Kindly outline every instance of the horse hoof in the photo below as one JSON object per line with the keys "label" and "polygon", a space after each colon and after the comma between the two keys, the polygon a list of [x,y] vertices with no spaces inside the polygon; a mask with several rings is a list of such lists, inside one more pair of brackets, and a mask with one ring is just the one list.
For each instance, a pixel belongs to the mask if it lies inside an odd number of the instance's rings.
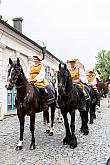
{"label": "horse hoof", "polygon": [[73,144],[75,145],[70,145],[70,148],[73,149],[77,147],[77,144]]}
{"label": "horse hoof", "polygon": [[96,115],[93,115],[93,118],[96,119]]}
{"label": "horse hoof", "polygon": [[83,133],[84,132],[82,127],[81,126],[80,131]]}
{"label": "horse hoof", "polygon": [[93,120],[90,120],[90,124],[93,124]]}
{"label": "horse hoof", "polygon": [[31,144],[29,150],[34,150],[36,148],[35,145],[36,144]]}
{"label": "horse hoof", "polygon": [[70,136],[66,136],[63,140],[63,145],[67,145],[70,144],[71,136],[70,134]]}
{"label": "horse hoof", "polygon": [[50,131],[49,136],[53,136],[53,132],[51,132]]}
{"label": "horse hoof", "polygon": [[86,131],[82,134],[84,135],[88,135],[89,133],[89,131]]}
{"label": "horse hoof", "polygon": [[46,133],[49,134],[50,132],[50,130],[46,130]]}
{"label": "horse hoof", "polygon": [[17,146],[16,149],[16,151],[22,150],[22,146]]}
{"label": "horse hoof", "polygon": [[69,145],[70,143],[70,141],[65,141],[64,139],[63,144],[64,145]]}
{"label": "horse hoof", "polygon": [[64,142],[63,141],[63,145],[68,145],[70,143]]}

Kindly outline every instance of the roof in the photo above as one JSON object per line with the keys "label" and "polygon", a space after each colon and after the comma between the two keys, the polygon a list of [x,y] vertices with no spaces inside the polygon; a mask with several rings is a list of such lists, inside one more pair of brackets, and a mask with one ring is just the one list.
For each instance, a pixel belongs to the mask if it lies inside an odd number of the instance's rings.
{"label": "roof", "polygon": [[[0,20],[0,23],[7,27],[11,30],[17,34],[31,43],[35,46],[41,49],[42,49],[42,47],[34,41],[29,38],[20,32],[15,29],[15,28],[11,26],[3,20]],[[46,49],[46,53],[50,55],[51,57],[55,59],[59,62],[63,64],[64,63],[60,60],[47,50]]]}

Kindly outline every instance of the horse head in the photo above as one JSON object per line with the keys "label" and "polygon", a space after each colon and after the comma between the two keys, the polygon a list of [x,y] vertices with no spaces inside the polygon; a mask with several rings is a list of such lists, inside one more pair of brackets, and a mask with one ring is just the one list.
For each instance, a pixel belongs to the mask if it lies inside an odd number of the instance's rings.
{"label": "horse head", "polygon": [[13,89],[11,88],[15,87],[13,86],[17,84],[18,79],[21,74],[22,67],[21,67],[19,58],[17,58],[17,61],[12,61],[10,57],[9,60],[10,68],[8,70],[7,84],[5,85],[6,89],[11,90]]}
{"label": "horse head", "polygon": [[68,71],[67,67],[65,63],[64,66],[61,66],[61,62],[59,65],[59,69],[57,77],[58,77],[58,90],[59,94],[63,96],[67,96],[66,91],[67,84],[69,79],[68,79],[70,75],[69,70]]}

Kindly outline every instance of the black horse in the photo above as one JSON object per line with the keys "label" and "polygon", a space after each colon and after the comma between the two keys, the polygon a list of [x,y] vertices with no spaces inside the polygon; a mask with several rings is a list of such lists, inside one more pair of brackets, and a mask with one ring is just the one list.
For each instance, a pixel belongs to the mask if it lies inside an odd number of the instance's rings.
{"label": "black horse", "polygon": [[[17,93],[16,91],[15,104],[17,109],[17,113],[20,123],[20,137],[19,142],[16,148],[17,150],[21,150],[22,149],[23,137],[24,127],[25,115],[29,115],[30,117],[30,126],[31,136],[32,134],[30,149],[35,149],[35,138],[34,134],[35,126],[35,113],[37,113],[43,111],[43,108],[42,99],[38,89],[36,90],[35,86],[31,83],[28,82],[26,78],[21,65],[20,66],[20,61],[18,57],[17,61],[12,61],[9,57],[9,61],[10,67],[8,71],[8,83],[5,87],[9,90],[11,90],[15,84],[16,89]],[[54,88],[52,88],[49,86],[46,87],[47,91],[52,94],[53,97],[48,99],[48,104],[51,108],[51,129],[53,128],[54,116],[55,109],[56,105],[55,94]],[[49,124],[49,111],[47,110],[45,110],[44,115],[46,119],[48,126]],[[53,132],[50,132],[50,135],[53,135]]]}
{"label": "black horse", "polygon": [[107,161],[106,165],[110,165],[110,157]]}
{"label": "black horse", "polygon": [[96,117],[96,107],[97,105],[100,106],[100,94],[99,94],[96,96],[94,89],[90,86],[86,84],[84,87],[87,92],[89,95],[89,100],[88,98],[86,106],[88,113],[89,115],[90,113],[90,124],[93,124],[93,121]]}
{"label": "black horse", "polygon": [[[88,126],[87,124],[88,120],[87,116],[88,117],[87,112],[80,109],[79,108],[80,102],[78,91],[75,85],[73,85],[71,76],[69,70],[67,68],[66,63],[62,68],[61,64],[59,64],[58,79],[58,93],[59,91],[58,100],[59,107],[61,110],[61,112],[64,119],[64,123],[66,131],[66,136],[63,140],[63,144],[65,145],[69,144],[70,146],[70,148],[74,149],[77,145],[77,139],[74,133],[75,133],[75,110],[78,109],[79,109],[81,118],[82,119],[82,123],[81,130],[84,134],[85,135],[87,135],[89,132]],[[69,113],[71,117],[71,122],[70,126],[69,125],[67,114]],[[70,132],[70,128],[68,128],[71,127],[71,131]]]}

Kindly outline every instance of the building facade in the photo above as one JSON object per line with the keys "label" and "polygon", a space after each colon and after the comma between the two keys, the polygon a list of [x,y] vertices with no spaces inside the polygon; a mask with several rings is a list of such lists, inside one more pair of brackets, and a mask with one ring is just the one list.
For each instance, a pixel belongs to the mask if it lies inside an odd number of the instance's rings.
{"label": "building facade", "polygon": [[[29,64],[32,60],[32,56],[35,54],[37,54],[40,56],[42,56],[42,47],[37,43],[33,41],[29,38],[22,34],[22,18],[15,18],[17,19],[13,19],[13,21],[14,27],[11,26],[4,21],[2,20],[0,20],[0,120],[2,120],[8,112],[9,107],[12,106],[13,102],[14,102],[13,97],[14,99],[15,92],[11,91],[8,92],[5,87],[6,82],[7,80],[7,76],[9,64],[9,58],[15,59],[19,57],[20,59],[21,64],[23,68],[23,69],[25,73]],[[56,79],[56,71],[58,70],[58,66],[61,61],[53,55],[47,50],[46,49],[45,58],[43,62],[46,70],[46,78],[48,83],[51,83],[52,80]],[[13,106],[12,109],[14,108]]]}

